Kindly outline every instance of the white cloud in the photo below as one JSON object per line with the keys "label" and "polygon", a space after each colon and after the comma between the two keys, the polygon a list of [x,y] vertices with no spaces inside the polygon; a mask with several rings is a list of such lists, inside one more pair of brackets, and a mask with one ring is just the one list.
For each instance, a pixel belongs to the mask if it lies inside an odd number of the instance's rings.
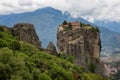
{"label": "white cloud", "polygon": [[18,1],[19,5],[24,6],[32,6],[33,2],[32,4],[32,1],[28,0],[20,0]]}
{"label": "white cloud", "polygon": [[66,10],[70,12],[73,16],[80,16],[86,19],[87,19],[92,22],[92,21],[96,20],[100,20],[115,21],[119,21],[120,23],[120,0],[0,0],[0,12],[1,12],[0,14],[18,13],[23,12],[32,11],[36,9],[48,6],[50,6],[57,9],[64,11],[66,11]]}

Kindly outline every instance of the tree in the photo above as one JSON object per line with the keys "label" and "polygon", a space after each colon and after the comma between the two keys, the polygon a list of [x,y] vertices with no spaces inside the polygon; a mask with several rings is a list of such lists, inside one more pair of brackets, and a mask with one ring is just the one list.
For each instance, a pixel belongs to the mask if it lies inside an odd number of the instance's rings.
{"label": "tree", "polygon": [[13,50],[20,50],[21,46],[19,42],[18,41],[14,41],[13,43],[12,41],[11,48]]}
{"label": "tree", "polygon": [[2,26],[0,26],[0,32],[3,32],[4,30]]}
{"label": "tree", "polygon": [[120,78],[120,70],[118,70],[115,74],[111,75],[110,79],[111,77],[111,80],[119,80]]}
{"label": "tree", "polygon": [[43,73],[40,75],[38,80],[52,80],[51,77],[44,73]]}
{"label": "tree", "polygon": [[73,63],[74,58],[73,55],[68,55],[66,59],[68,61],[72,63]]}
{"label": "tree", "polygon": [[68,24],[66,20],[64,20],[63,23],[63,25],[67,25]]}
{"label": "tree", "polygon": [[89,62],[88,69],[91,73],[95,73],[96,68],[96,64],[91,62],[90,64]]}
{"label": "tree", "polygon": [[71,31],[72,29],[71,21],[68,26]]}

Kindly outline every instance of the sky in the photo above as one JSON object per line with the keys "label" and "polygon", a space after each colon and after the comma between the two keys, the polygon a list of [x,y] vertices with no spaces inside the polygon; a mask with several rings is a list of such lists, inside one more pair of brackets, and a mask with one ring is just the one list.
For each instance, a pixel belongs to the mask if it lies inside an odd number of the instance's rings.
{"label": "sky", "polygon": [[111,21],[120,22],[120,0],[0,0],[0,15],[15,13],[17,13],[30,12],[35,10],[39,8],[48,7],[48,6],[62,11],[62,12],[66,11],[70,12],[73,17],[81,17],[90,21],[93,22],[96,20],[102,20]]}

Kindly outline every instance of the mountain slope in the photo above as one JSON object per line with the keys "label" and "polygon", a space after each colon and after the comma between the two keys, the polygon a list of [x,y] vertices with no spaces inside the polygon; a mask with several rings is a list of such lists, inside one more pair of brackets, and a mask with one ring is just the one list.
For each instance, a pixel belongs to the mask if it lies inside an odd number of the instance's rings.
{"label": "mountain slope", "polygon": [[[101,44],[104,46],[111,46],[113,48],[118,46],[119,48],[120,46],[115,44],[115,43],[120,44],[120,33],[116,32],[114,32],[105,28],[102,27],[101,29],[101,27],[99,28],[101,32],[101,38],[103,43]],[[112,43],[111,44],[111,42],[112,42]]]}
{"label": "mountain slope", "polygon": [[103,51],[107,52],[110,51],[112,51],[109,53],[120,53],[120,51],[117,49],[120,49],[120,44],[119,46],[120,42],[120,33],[109,30],[103,27],[99,27],[100,31],[101,31],[101,35],[102,47]]}
{"label": "mountain slope", "polygon": [[97,20],[93,23],[101,27],[107,28],[108,29],[112,31],[120,33],[120,22],[108,21],[103,21],[105,20],[101,21]]}

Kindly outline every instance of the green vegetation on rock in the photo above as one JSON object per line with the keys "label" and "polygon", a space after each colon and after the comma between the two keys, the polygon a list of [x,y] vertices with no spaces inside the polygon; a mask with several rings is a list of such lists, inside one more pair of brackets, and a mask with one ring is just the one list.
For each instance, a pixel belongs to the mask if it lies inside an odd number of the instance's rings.
{"label": "green vegetation on rock", "polygon": [[3,32],[4,30],[2,26],[0,26],[0,32]]}
{"label": "green vegetation on rock", "polygon": [[96,68],[96,64],[94,63],[90,63],[89,62],[88,69],[91,73],[95,73]]}
{"label": "green vegetation on rock", "polygon": [[67,25],[68,23],[65,19],[63,22],[63,25]]}

